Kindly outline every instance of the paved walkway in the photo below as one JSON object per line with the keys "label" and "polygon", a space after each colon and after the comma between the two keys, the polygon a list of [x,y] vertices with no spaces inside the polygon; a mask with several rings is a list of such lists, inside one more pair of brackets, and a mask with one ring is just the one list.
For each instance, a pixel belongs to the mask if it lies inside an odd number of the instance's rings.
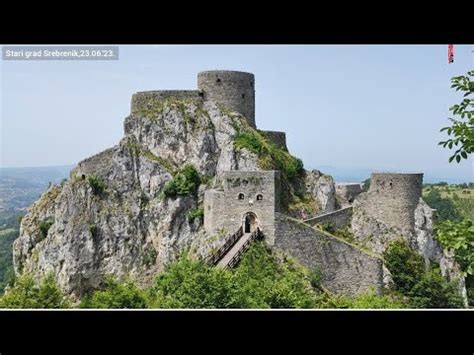
{"label": "paved walkway", "polygon": [[217,264],[216,266],[222,268],[228,265],[231,260],[236,254],[247,240],[251,237],[251,233],[245,233],[240,238],[234,245],[224,256]]}

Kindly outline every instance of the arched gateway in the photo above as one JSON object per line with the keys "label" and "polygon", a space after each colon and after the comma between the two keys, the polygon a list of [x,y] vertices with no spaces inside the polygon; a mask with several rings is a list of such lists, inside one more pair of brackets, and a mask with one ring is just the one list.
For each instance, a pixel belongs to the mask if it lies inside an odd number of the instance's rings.
{"label": "arched gateway", "polygon": [[244,215],[243,220],[243,229],[244,233],[250,233],[254,232],[257,229],[258,225],[258,219],[254,212],[248,212]]}

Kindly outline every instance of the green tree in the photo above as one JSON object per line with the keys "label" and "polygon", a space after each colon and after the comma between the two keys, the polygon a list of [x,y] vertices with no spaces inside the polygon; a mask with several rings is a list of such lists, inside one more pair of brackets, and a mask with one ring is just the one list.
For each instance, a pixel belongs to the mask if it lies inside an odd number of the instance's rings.
{"label": "green tree", "polygon": [[474,275],[474,221],[467,219],[459,222],[447,220],[437,224],[436,229],[436,239],[440,242],[443,247],[453,251],[455,256],[455,259],[459,264],[463,272],[470,275]]}
{"label": "green tree", "polygon": [[132,279],[128,278],[123,281],[119,281],[111,276],[108,276],[105,281],[105,285],[102,290],[98,290],[87,296],[81,301],[80,308],[84,308],[99,309],[103,308],[124,309],[147,308],[148,301],[145,291],[137,287]]}
{"label": "green tree", "polygon": [[185,196],[190,194],[194,195],[197,193],[199,186],[201,182],[200,176],[196,169],[192,165],[188,164],[183,167],[165,186],[163,192],[166,197],[174,198],[178,196]]}
{"label": "green tree", "polygon": [[70,304],[59,287],[52,273],[48,273],[39,284],[35,282],[32,276],[28,275],[24,275],[16,279],[14,284],[0,299],[0,308],[39,308],[43,309],[56,308],[69,308]]}
{"label": "green tree", "polygon": [[350,308],[359,309],[398,309],[407,308],[407,304],[399,295],[395,294],[390,294],[378,295],[374,290],[370,290],[370,291],[357,295],[351,302]]}
{"label": "green tree", "polygon": [[234,300],[234,290],[231,273],[219,268],[212,267],[201,261],[193,261],[188,259],[186,255],[182,255],[176,262],[170,264],[163,273],[159,274],[156,278],[153,286],[150,290],[151,308],[231,308],[235,307]]}
{"label": "green tree", "polygon": [[457,288],[457,284],[454,280],[450,282],[446,281],[442,276],[440,270],[437,268],[433,268],[423,274],[421,278],[410,291],[408,295],[410,299],[410,303],[413,308],[463,308],[463,300],[460,293]]}
{"label": "green tree", "polygon": [[452,220],[458,220],[462,218],[454,202],[449,198],[443,198],[440,193],[438,189],[434,188],[422,198],[431,208],[436,209],[436,213],[439,221]]}
{"label": "green tree", "polygon": [[448,135],[454,137],[442,142],[438,143],[445,148],[453,149],[453,146],[456,150],[453,155],[449,158],[449,162],[455,160],[459,163],[463,159],[467,159],[469,154],[471,154],[474,150],[474,99],[467,97],[474,93],[474,81],[470,81],[474,74],[474,69],[463,76],[458,76],[451,79],[452,84],[450,88],[454,88],[458,91],[464,92],[463,99],[460,103],[451,107],[450,110],[456,118],[448,118],[452,122],[451,126],[444,127],[440,131],[446,131]]}
{"label": "green tree", "polygon": [[385,264],[391,273],[394,284],[393,292],[399,293],[407,298],[408,305],[413,308],[463,308],[463,303],[462,298],[457,287],[457,280],[448,281],[442,276],[438,267],[432,266],[426,270],[424,265],[424,261],[421,255],[411,249],[405,241],[400,239],[394,241],[389,245],[384,253]]}

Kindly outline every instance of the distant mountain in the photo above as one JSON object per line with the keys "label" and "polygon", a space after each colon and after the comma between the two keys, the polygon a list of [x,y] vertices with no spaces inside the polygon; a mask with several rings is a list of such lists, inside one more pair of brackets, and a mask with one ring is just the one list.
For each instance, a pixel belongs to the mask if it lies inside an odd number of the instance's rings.
{"label": "distant mountain", "polygon": [[0,210],[21,210],[31,205],[41,194],[48,187],[49,183],[58,183],[69,175],[70,170],[74,167],[71,165],[66,166],[38,167],[10,168],[0,168]]}
{"label": "distant mountain", "polygon": [[[317,169],[325,173],[330,175],[334,178],[336,182],[361,182],[370,177],[372,172],[395,172],[399,171],[398,169],[378,168],[356,168],[336,167],[327,165],[318,166],[309,168],[310,169]],[[453,184],[464,183],[464,182],[468,183],[471,182],[464,179],[442,177],[430,174],[431,173],[425,173],[424,178],[424,183],[435,183],[443,181]]]}

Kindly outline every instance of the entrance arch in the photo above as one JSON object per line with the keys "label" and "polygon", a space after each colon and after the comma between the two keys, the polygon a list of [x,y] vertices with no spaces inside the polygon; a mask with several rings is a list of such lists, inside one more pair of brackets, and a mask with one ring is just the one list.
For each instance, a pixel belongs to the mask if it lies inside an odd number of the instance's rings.
{"label": "entrance arch", "polygon": [[255,213],[251,212],[247,212],[243,217],[243,232],[246,233],[251,233],[255,231],[257,229],[258,225],[258,219]]}

